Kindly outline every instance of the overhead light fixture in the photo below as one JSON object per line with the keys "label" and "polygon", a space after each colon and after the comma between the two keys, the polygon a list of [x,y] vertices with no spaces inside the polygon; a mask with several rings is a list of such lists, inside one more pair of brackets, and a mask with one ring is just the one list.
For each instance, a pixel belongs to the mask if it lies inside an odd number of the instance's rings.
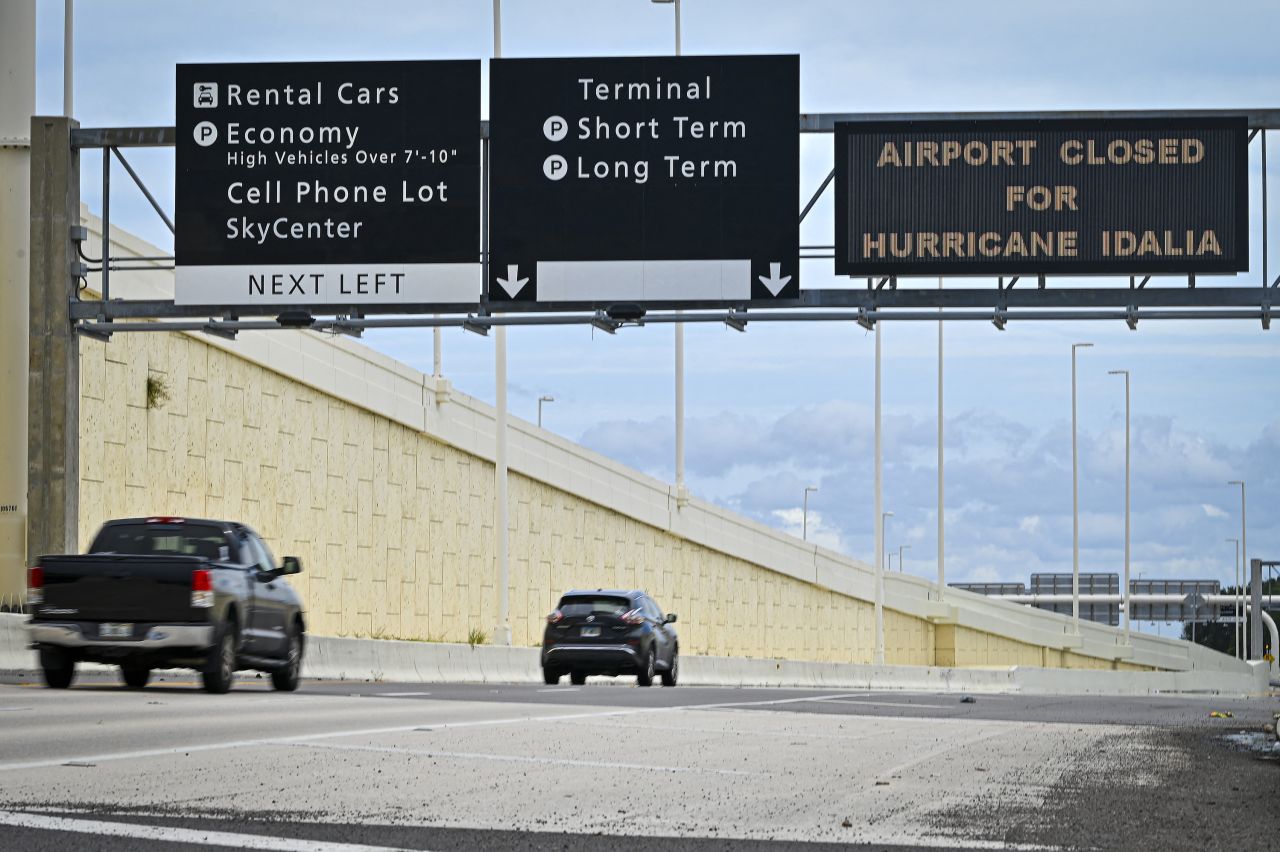
{"label": "overhead light fixture", "polygon": [[867,331],[872,331],[874,328],[875,322],[865,308],[860,308],[856,322]]}
{"label": "overhead light fixture", "polygon": [[1136,330],[1138,322],[1138,312],[1136,306],[1131,305],[1127,308],[1126,317],[1126,323],[1131,330]]}
{"label": "overhead light fixture", "polygon": [[992,323],[997,329],[1001,331],[1005,330],[1007,321],[1007,317],[1004,311],[1000,309],[997,309],[993,318]]}
{"label": "overhead light fixture", "polygon": [[204,325],[201,330],[205,333],[210,335],[228,340],[235,340],[238,332],[234,329],[223,327],[218,320],[211,318],[209,322]]}
{"label": "overhead light fixture", "polygon": [[312,326],[315,322],[314,318],[308,311],[302,310],[286,310],[276,317],[276,321],[281,327],[288,328],[307,328]]}
{"label": "overhead light fixture", "polygon": [[605,332],[609,334],[615,334],[620,323],[613,320],[603,311],[597,311],[590,321],[590,325],[597,329]]}
{"label": "overhead light fixture", "polygon": [[745,312],[741,314],[736,312],[730,311],[723,322],[730,328],[739,332],[745,332],[748,321],[745,316]]}
{"label": "overhead light fixture", "polygon": [[469,317],[462,322],[461,327],[466,331],[482,336],[488,336],[490,328],[490,326],[480,321],[473,317]]}

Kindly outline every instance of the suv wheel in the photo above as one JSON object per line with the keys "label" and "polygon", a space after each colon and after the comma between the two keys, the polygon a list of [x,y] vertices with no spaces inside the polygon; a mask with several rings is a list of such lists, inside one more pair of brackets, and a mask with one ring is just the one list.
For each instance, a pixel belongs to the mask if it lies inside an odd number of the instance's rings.
{"label": "suv wheel", "polygon": [[300,682],[300,672],[303,650],[303,641],[299,631],[296,626],[290,631],[287,658],[287,665],[283,668],[271,672],[271,678],[274,689],[281,691],[296,691]]}
{"label": "suv wheel", "polygon": [[64,650],[57,648],[45,648],[40,651],[40,661],[44,681],[47,687],[57,689],[67,689],[75,678],[75,660],[68,655]]}
{"label": "suv wheel", "polygon": [[645,661],[637,675],[637,684],[641,687],[648,687],[652,685],[655,677],[655,656],[654,651],[652,648],[646,654]]}
{"label": "suv wheel", "polygon": [[211,649],[202,672],[203,689],[207,692],[217,694],[225,694],[231,687],[234,677],[236,652],[235,643],[236,636],[234,622],[219,628],[216,641]]}
{"label": "suv wheel", "polygon": [[580,686],[585,684],[587,677],[586,673],[573,672],[570,676],[571,683],[576,686]]}
{"label": "suv wheel", "polygon": [[121,668],[121,676],[126,686],[131,689],[143,689],[148,684],[151,673],[151,668],[143,664],[133,663],[122,663]]}
{"label": "suv wheel", "polygon": [[560,673],[548,667],[543,666],[544,683],[548,685],[558,685],[561,677]]}
{"label": "suv wheel", "polygon": [[673,651],[671,662],[669,669],[661,673],[661,680],[664,687],[673,687],[677,685],[679,660],[678,652]]}

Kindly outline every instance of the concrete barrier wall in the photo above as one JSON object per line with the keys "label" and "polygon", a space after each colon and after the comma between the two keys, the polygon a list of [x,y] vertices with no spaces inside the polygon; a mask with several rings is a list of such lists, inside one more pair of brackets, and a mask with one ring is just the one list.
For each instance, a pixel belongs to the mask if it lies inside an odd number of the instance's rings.
{"label": "concrete barrier wall", "polygon": [[[1214,671],[1178,672],[1136,672],[1058,669],[1018,666],[987,668],[963,668],[924,666],[884,666],[706,656],[682,655],[680,682],[685,685],[788,687],[852,690],[891,690],[969,693],[1140,695],[1166,693],[1255,694],[1267,691],[1268,669],[1259,663],[1243,674]],[[328,680],[478,683],[537,683],[541,678],[538,649],[455,644],[317,637],[310,637],[304,658],[304,676]],[[26,649],[25,616],[0,615],[0,673],[32,673],[37,665],[35,653]]]}
{"label": "concrete barrier wall", "polygon": [[[307,571],[294,580],[307,603],[310,632],[332,636],[461,642],[474,630],[492,637],[498,620],[492,526],[494,410],[349,339],[305,332],[243,333],[233,342],[196,334],[120,334],[109,343],[82,340],[81,469],[82,540],[108,517],[166,513],[243,519],[259,529],[278,553],[301,556]],[[669,486],[513,417],[510,430],[511,622],[515,646],[539,642],[543,617],[566,587],[645,587],[668,609],[679,613],[682,650],[691,655],[870,663],[873,655],[872,572],[868,566],[696,499],[678,507]],[[1128,647],[1115,629],[1085,623],[1077,635],[1066,617],[950,589],[941,594],[928,580],[889,573],[886,585],[886,658],[891,664],[1248,671],[1239,661],[1176,641],[1136,633]],[[172,294],[171,271],[113,275],[113,295],[159,299]],[[139,256],[163,253],[122,232],[114,233],[115,253]],[[170,397],[161,405],[148,405],[148,379],[162,382]],[[101,223],[85,213],[91,232]]]}

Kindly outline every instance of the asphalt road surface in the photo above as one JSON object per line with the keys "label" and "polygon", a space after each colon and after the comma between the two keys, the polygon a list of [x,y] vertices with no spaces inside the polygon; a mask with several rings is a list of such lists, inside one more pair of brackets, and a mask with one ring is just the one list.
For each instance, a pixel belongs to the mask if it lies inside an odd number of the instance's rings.
{"label": "asphalt road surface", "polygon": [[861,691],[709,688],[643,689],[600,681],[577,687],[306,682],[297,694],[272,693],[267,679],[242,678],[229,696],[206,696],[191,678],[168,679],[141,691],[123,690],[110,676],[96,676],[57,692],[20,677],[0,681],[0,848],[7,850],[148,850],[229,848],[337,852],[361,850],[671,850],[978,849],[1280,849],[1280,762],[1253,732],[1280,710],[1278,698],[1161,697],[1137,699],[994,696]]}

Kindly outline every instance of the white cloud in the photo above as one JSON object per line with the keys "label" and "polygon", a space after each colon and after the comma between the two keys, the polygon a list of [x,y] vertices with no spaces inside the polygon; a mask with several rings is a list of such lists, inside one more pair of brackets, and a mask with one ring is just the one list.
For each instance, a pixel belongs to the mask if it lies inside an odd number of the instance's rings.
{"label": "white cloud", "polygon": [[1018,525],[1021,532],[1031,534],[1037,532],[1041,520],[1038,514],[1021,518]]}
{"label": "white cloud", "polygon": [[1211,504],[1204,503],[1200,505],[1206,516],[1212,518],[1225,518],[1229,517],[1229,513]]}

